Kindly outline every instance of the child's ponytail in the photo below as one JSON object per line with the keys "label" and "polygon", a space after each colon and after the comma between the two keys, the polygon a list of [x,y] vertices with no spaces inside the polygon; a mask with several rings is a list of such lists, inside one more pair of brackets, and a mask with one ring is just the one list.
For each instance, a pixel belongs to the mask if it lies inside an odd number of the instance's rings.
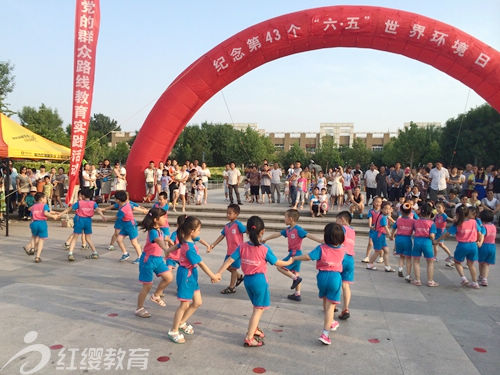
{"label": "child's ponytail", "polygon": [[154,228],[155,224],[155,220],[161,217],[162,216],[166,215],[166,211],[161,208],[151,208],[142,221],[140,225],[140,226],[144,231],[148,231]]}
{"label": "child's ponytail", "polygon": [[260,244],[259,239],[259,235],[264,228],[264,223],[262,219],[258,216],[252,216],[248,219],[247,224],[247,232],[250,240],[255,246],[259,246]]}
{"label": "child's ponytail", "polygon": [[179,243],[185,243],[190,233],[195,230],[200,226],[201,226],[201,222],[197,217],[193,216],[186,216],[183,222],[179,227],[178,232],[177,230],[178,234]]}
{"label": "child's ponytail", "polygon": [[456,219],[455,224],[457,227],[461,225],[469,215],[469,210],[467,206],[463,205],[460,205],[456,210]]}

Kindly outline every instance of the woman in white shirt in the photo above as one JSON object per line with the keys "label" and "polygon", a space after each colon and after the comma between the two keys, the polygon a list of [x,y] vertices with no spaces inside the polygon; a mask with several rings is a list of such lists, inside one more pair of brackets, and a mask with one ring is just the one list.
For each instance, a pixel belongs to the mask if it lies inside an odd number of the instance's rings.
{"label": "woman in white shirt", "polygon": [[206,163],[202,162],[201,166],[201,170],[199,172],[204,188],[205,186],[204,199],[204,203],[202,204],[207,204],[208,186],[208,180],[211,176],[210,170],[207,167]]}

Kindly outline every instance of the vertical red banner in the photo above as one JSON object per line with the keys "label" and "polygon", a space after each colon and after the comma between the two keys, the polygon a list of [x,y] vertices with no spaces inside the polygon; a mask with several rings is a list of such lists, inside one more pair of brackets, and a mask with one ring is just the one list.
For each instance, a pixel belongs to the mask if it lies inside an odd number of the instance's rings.
{"label": "vertical red banner", "polygon": [[89,124],[93,92],[95,67],[96,51],[100,22],[100,13],[99,0],[76,0],[75,37],[74,60],[74,75],[73,94],[71,144],[71,155],[69,175],[69,187],[66,199],[66,204],[74,201],[75,185],[79,185],[79,173],[82,161],[84,157],[86,141]]}

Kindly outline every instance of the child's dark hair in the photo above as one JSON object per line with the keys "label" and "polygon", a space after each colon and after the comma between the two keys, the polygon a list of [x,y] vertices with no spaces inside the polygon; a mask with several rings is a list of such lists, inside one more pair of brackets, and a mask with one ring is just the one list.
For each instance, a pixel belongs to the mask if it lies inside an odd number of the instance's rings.
{"label": "child's dark hair", "polygon": [[177,232],[179,241],[179,243],[183,243],[186,242],[186,239],[191,232],[195,230],[200,226],[201,226],[201,222],[197,217],[193,216],[187,216],[182,224],[179,228]]}
{"label": "child's dark hair", "polygon": [[443,206],[441,207],[445,208],[445,205],[443,201],[438,201],[435,206],[436,206],[437,209],[437,206]]}
{"label": "child's dark hair", "polygon": [[296,222],[299,220],[300,214],[298,210],[294,209],[288,209],[285,213],[286,216],[291,219],[295,222]]}
{"label": "child's dark hair", "polygon": [[481,210],[480,217],[481,221],[485,223],[489,223],[494,221],[494,215],[492,211],[488,210],[483,210],[482,212]]}
{"label": "child's dark hair", "polygon": [[126,202],[128,198],[127,192],[123,190],[119,190],[115,192],[115,197],[118,201],[122,202]]}
{"label": "child's dark hair", "polygon": [[392,206],[390,202],[388,201],[383,201],[381,205],[381,209],[382,209],[387,206]]}
{"label": "child's dark hair", "polygon": [[457,227],[463,223],[468,216],[469,212],[469,208],[463,204],[456,209],[456,217],[455,224]]}
{"label": "child's dark hair", "polygon": [[165,192],[163,191],[159,193],[158,196],[161,197],[163,197],[166,201],[168,198],[168,194]]}
{"label": "child's dark hair", "polygon": [[155,223],[155,219],[157,219],[161,217],[162,216],[166,215],[166,211],[161,208],[157,208],[153,207],[155,208],[151,208],[144,218],[140,225],[143,230],[144,228],[144,231],[148,231],[154,228]]}
{"label": "child's dark hair", "polygon": [[405,202],[400,208],[402,213],[406,215],[410,214],[412,209],[412,207],[410,203],[409,202]]}
{"label": "child's dark hair", "polygon": [[352,218],[352,214],[351,216],[350,212],[344,210],[344,211],[341,212],[337,214],[337,218],[340,218],[344,220],[347,224],[351,224]]}
{"label": "child's dark hair", "polygon": [[424,203],[420,208],[420,216],[427,218],[431,216],[432,214],[432,208],[431,204],[427,203]]}
{"label": "child's dark hair", "polygon": [[84,189],[86,190],[81,190],[80,193],[84,197],[90,199],[91,199],[93,195],[93,191],[92,191],[89,189]]}
{"label": "child's dark hair", "polygon": [[471,206],[470,208],[469,206],[469,214],[473,213],[475,217],[478,217],[480,213],[480,212],[479,208],[475,206]]}
{"label": "child's dark hair", "polygon": [[42,192],[37,192],[34,197],[35,201],[37,202],[41,200],[41,199],[45,197],[45,194]]}
{"label": "child's dark hair", "polygon": [[239,215],[240,213],[240,206],[237,204],[229,204],[227,208],[228,210],[232,210],[236,215]]}
{"label": "child's dark hair", "polygon": [[258,216],[252,216],[248,219],[247,224],[247,231],[249,238],[252,243],[253,244],[257,246],[260,245],[259,239],[259,235],[264,228],[265,228],[263,220]]}
{"label": "child's dark hair", "polygon": [[325,226],[324,231],[324,242],[329,245],[335,246],[339,246],[340,245],[344,242],[345,238],[343,227],[336,223],[330,223]]}
{"label": "child's dark hair", "polygon": [[187,217],[187,215],[182,214],[177,217],[177,221],[176,221],[178,229],[179,228],[180,228],[186,219]]}

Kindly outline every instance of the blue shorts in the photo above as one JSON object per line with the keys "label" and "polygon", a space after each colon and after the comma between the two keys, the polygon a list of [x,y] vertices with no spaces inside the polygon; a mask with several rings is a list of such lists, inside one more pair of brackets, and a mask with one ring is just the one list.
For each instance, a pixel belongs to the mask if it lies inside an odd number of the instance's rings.
{"label": "blue shorts", "polygon": [[164,237],[166,237],[170,236],[170,227],[162,227],[160,228],[163,233]]}
{"label": "blue shorts", "polygon": [[372,239],[373,243],[373,247],[375,251],[378,251],[383,250],[384,247],[387,247],[386,236],[386,235],[382,233],[383,234],[377,235],[380,233],[376,232],[373,238]]}
{"label": "blue shorts", "polygon": [[454,260],[459,263],[463,262],[465,258],[470,261],[478,261],[478,248],[476,242],[458,242],[457,246],[454,253]]}
{"label": "blue shorts", "polygon": [[122,222],[119,234],[123,236],[128,236],[130,240],[132,240],[138,237],[138,233],[137,226],[136,224],[130,221],[125,221],[127,222]]}
{"label": "blue shorts", "polygon": [[92,219],[89,217],[81,217],[77,215],[75,215],[74,222],[74,227],[73,232],[77,234],[82,234],[82,232],[86,234],[92,234]]}
{"label": "blue shorts", "polygon": [[436,241],[440,242],[444,242],[444,238],[440,238],[447,232],[446,228],[442,229],[439,229],[438,227],[435,237]]}
{"label": "blue shorts", "polygon": [[166,265],[169,267],[176,268],[178,264],[178,262],[170,258],[167,258],[166,261]]}
{"label": "blue shorts", "polygon": [[419,257],[423,255],[424,257],[428,259],[430,258],[434,258],[434,253],[431,239],[426,237],[415,237],[414,242],[413,248],[411,252],[411,256],[414,257]]}
{"label": "blue shorts", "polygon": [[[284,268],[290,271],[299,273],[300,271],[302,261],[294,261],[292,264],[285,267]],[[285,261],[289,260],[292,256],[292,252],[290,250],[289,253],[284,259],[283,257],[283,261]],[[302,251],[301,250],[296,250],[295,255],[296,256],[298,256],[302,255]]]}
{"label": "blue shorts", "polygon": [[342,286],[342,282],[341,273],[334,271],[319,271],[317,275],[317,284],[319,291],[318,298],[325,298],[331,302],[331,303],[338,304],[340,303],[341,292]]}
{"label": "blue shorts", "polygon": [[403,235],[396,235],[395,240],[395,251],[397,255],[410,256],[411,256],[412,252],[413,245],[412,242],[412,238],[411,236]]}
{"label": "blue shorts", "polygon": [[[229,268],[227,269],[239,269],[241,266],[241,260],[239,259],[234,261],[233,262]],[[224,263],[230,256],[230,255],[226,255],[224,259]]]}
{"label": "blue shorts", "polygon": [[354,279],[354,271],[355,265],[353,256],[346,254],[345,255],[342,264],[343,269],[341,273],[341,278],[343,282],[353,283]]}
{"label": "blue shorts", "polygon": [[191,301],[193,298],[194,292],[200,289],[198,282],[198,271],[197,267],[193,268],[190,272],[186,267],[179,266],[177,271],[176,280],[178,289],[177,292],[177,298],[182,301]]}
{"label": "blue shorts", "polygon": [[257,273],[252,275],[245,275],[244,282],[245,288],[250,299],[252,303],[255,308],[260,308],[265,309],[270,306],[270,293],[269,286],[265,274],[261,273]]}
{"label": "blue shorts", "polygon": [[478,250],[478,261],[481,263],[487,263],[493,265],[495,264],[496,252],[496,246],[495,244],[487,243],[483,243],[483,244]]}
{"label": "blue shorts", "polygon": [[143,252],[140,258],[139,269],[139,281],[143,283],[153,283],[153,272],[157,276],[168,271],[170,271],[165,263],[164,258],[160,256],[148,256],[145,262],[146,254]]}
{"label": "blue shorts", "polygon": [[44,220],[35,220],[37,221],[33,221],[30,223],[30,227],[32,234],[32,236],[37,237],[44,239],[48,238],[48,229],[47,222]]}
{"label": "blue shorts", "polygon": [[373,241],[377,234],[378,233],[374,230],[370,228],[369,231],[369,239],[371,239]]}

